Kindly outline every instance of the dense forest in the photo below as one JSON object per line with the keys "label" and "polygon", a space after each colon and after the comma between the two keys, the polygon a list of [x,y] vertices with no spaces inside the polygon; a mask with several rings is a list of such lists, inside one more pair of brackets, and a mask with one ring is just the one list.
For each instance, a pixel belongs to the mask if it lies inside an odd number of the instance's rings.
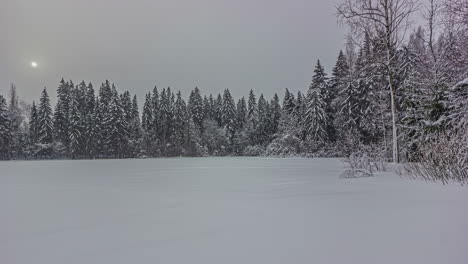
{"label": "dense forest", "polygon": [[[412,1],[345,1],[337,7],[338,15],[342,22],[351,27],[346,45],[338,53],[335,65],[328,74],[318,60],[313,71],[310,86],[295,94],[286,89],[283,94],[267,98],[252,91],[245,97],[235,100],[228,89],[217,95],[205,95],[196,87],[187,98],[169,88],[159,89],[155,87],[145,95],[141,115],[137,97],[127,92],[120,93],[112,83],[106,80],[96,91],[91,83],[60,80],[57,90],[57,103],[53,109],[46,87],[37,102],[26,104],[18,99],[16,88],[12,85],[8,99],[0,94],[0,159],[49,159],[70,158],[75,159],[242,155],[344,157],[361,150],[388,161],[420,161],[429,156],[443,152],[459,163],[467,164],[468,128],[468,39],[467,3],[462,0],[440,2],[429,0],[421,6]],[[418,9],[423,10],[424,25],[410,27],[409,21]]]}

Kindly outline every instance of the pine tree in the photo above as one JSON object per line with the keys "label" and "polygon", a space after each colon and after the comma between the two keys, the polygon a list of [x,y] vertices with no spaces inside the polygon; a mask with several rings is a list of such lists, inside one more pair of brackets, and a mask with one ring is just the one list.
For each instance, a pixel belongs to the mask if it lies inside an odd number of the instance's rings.
{"label": "pine tree", "polygon": [[286,87],[285,92],[285,93],[283,101],[283,106],[282,108],[287,114],[292,115],[296,108],[295,98],[294,100],[294,95],[290,93],[288,89]]}
{"label": "pine tree", "polygon": [[241,97],[243,98],[239,99],[237,104],[236,111],[236,124],[239,130],[243,130],[247,121],[247,107],[246,102],[244,97]]}
{"label": "pine tree", "polygon": [[279,102],[279,98],[277,94],[275,93],[270,103],[271,113],[270,120],[271,118],[271,126],[269,134],[272,135],[276,134],[278,131],[279,124],[281,116],[281,112],[282,110]]}
{"label": "pine tree", "polygon": [[9,159],[10,157],[10,147],[12,135],[11,130],[11,123],[10,116],[5,98],[1,95],[0,96],[0,159]]}
{"label": "pine tree", "polygon": [[68,153],[70,145],[70,138],[69,134],[70,122],[69,118],[70,116],[70,111],[71,91],[73,88],[69,82],[66,82],[62,79],[57,89],[57,102],[56,107],[54,113],[54,129],[56,136],[57,140],[63,145]]}
{"label": "pine tree", "polygon": [[248,120],[250,119],[257,115],[257,103],[255,95],[252,89],[249,93],[248,104],[247,118]]}
{"label": "pine tree", "polygon": [[211,115],[213,111],[212,110],[211,108],[212,106],[208,97],[208,96],[205,95],[203,98],[203,113],[204,119],[212,119]]}
{"label": "pine tree", "polygon": [[23,118],[19,104],[19,99],[17,93],[15,84],[11,84],[10,91],[10,102],[8,108],[9,117],[10,121],[10,126],[11,140],[9,148],[10,150],[10,154],[12,158],[20,157],[22,152],[22,143],[23,133],[22,128]]}
{"label": "pine tree", "polygon": [[51,144],[53,141],[53,130],[52,111],[48,94],[45,87],[41,94],[40,102],[38,110],[38,142],[42,144]]}
{"label": "pine tree", "polygon": [[204,111],[203,100],[199,90],[198,87],[194,87],[196,88],[190,93],[188,104],[188,108],[192,118],[195,124],[198,128],[202,130],[203,128]]}
{"label": "pine tree", "polygon": [[105,149],[106,145],[106,138],[104,137],[104,133],[102,133],[103,129],[105,126],[104,122],[105,120],[105,116],[103,111],[104,107],[99,98],[96,98],[95,102],[95,106],[93,118],[93,131],[94,137],[90,143],[94,143],[89,147],[91,147],[90,152],[93,157],[98,158],[103,157],[107,151]]}
{"label": "pine tree", "polygon": [[326,80],[326,76],[323,68],[318,61],[315,69],[313,79],[308,91],[306,102],[305,122],[305,126],[307,133],[312,141],[319,143],[323,143],[328,140],[328,136],[327,129],[328,131],[329,122],[327,110],[327,102],[326,102],[328,94]]}
{"label": "pine tree", "polygon": [[152,114],[151,112],[152,121],[149,127],[148,128],[150,132],[152,140],[156,141],[160,140],[161,135],[161,131],[160,114],[161,116],[160,98],[158,90],[156,86],[153,88],[153,92],[151,96],[151,100],[152,100],[151,104]]}
{"label": "pine tree", "polygon": [[216,113],[217,115],[215,101],[212,94],[209,95],[209,99],[208,117],[211,121],[212,120],[216,121]]}
{"label": "pine tree", "polygon": [[73,158],[80,158],[82,154],[84,149],[83,142],[84,141],[83,134],[84,129],[83,124],[82,115],[80,114],[78,96],[72,96],[70,107],[70,119],[69,117],[70,126],[68,130],[69,132],[70,152]]}
{"label": "pine tree", "polygon": [[150,92],[145,96],[145,102],[143,107],[142,120],[142,126],[143,130],[147,133],[150,133],[152,127],[153,121],[152,101]]}
{"label": "pine tree", "polygon": [[234,149],[234,138],[237,127],[236,124],[236,110],[234,100],[231,95],[230,91],[228,89],[224,90],[223,98],[222,119],[222,124],[224,127],[226,131],[226,135],[229,140],[229,149],[230,150],[228,150],[231,154]]}
{"label": "pine tree", "polygon": [[188,118],[187,138],[186,149],[187,147],[186,155],[189,156],[204,156],[206,155],[206,151],[202,145],[201,144],[201,139],[200,132],[196,127],[195,123],[194,122],[192,117]]}
{"label": "pine tree", "polygon": [[36,144],[38,140],[38,117],[37,108],[34,100],[31,107],[31,109],[29,119],[29,140],[30,144]]}
{"label": "pine tree", "polygon": [[129,140],[131,156],[136,158],[139,154],[141,149],[142,133],[141,122],[140,120],[138,104],[136,95],[134,95],[131,105],[131,115],[129,125],[128,123],[129,129]]}
{"label": "pine tree", "polygon": [[222,115],[223,103],[223,99],[221,95],[222,94],[218,94],[216,101],[214,103],[214,120],[217,122],[218,126],[222,126]]}
{"label": "pine tree", "polygon": [[97,132],[95,126],[95,111],[96,103],[95,92],[92,83],[89,83],[86,87],[84,94],[85,98],[84,99],[84,105],[85,103],[83,114],[83,123],[84,121],[83,128],[83,154],[88,158],[94,156],[95,140],[96,134]]}
{"label": "pine tree", "polygon": [[187,149],[186,143],[187,137],[188,121],[189,117],[187,107],[185,102],[182,98],[181,92],[178,90],[177,97],[174,107],[174,133],[175,155],[186,155]]}
{"label": "pine tree", "polygon": [[248,139],[248,144],[254,146],[258,144],[257,132],[258,128],[259,117],[258,112],[257,101],[254,93],[253,90],[250,90],[249,94],[247,110],[247,120],[246,129],[245,133]]}
{"label": "pine tree", "polygon": [[109,129],[107,135],[105,139],[105,148],[107,152],[110,157],[122,158],[127,156],[128,150],[127,151],[128,144],[128,129],[123,110],[122,104],[119,96],[117,91],[114,86],[112,89],[112,96],[108,106],[108,112],[104,114],[104,125]]}
{"label": "pine tree", "polygon": [[269,114],[268,106],[267,102],[264,98],[263,94],[261,94],[258,101],[258,124],[256,133],[257,139],[257,144],[264,145],[268,142],[269,136],[268,129],[270,125]]}
{"label": "pine tree", "polygon": [[172,93],[169,87],[163,90],[160,95],[160,143],[162,155],[169,155],[173,148],[172,141],[174,129],[172,121],[173,121],[173,109],[175,98],[174,94]]}

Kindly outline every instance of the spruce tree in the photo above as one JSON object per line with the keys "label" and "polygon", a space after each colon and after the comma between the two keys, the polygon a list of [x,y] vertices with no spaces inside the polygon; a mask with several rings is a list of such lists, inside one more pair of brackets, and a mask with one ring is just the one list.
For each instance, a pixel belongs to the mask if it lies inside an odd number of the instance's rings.
{"label": "spruce tree", "polygon": [[82,117],[84,122],[83,127],[84,127],[83,134],[83,153],[87,158],[92,157],[94,151],[95,145],[95,138],[97,132],[95,126],[95,109],[96,103],[95,92],[92,84],[90,82],[86,87],[84,103],[85,103],[84,110],[84,116]]}
{"label": "spruce tree", "polygon": [[282,110],[279,102],[279,98],[277,94],[275,93],[270,103],[270,107],[271,113],[270,112],[271,125],[269,134],[272,135],[276,134],[278,131],[279,122],[281,117],[281,112]]}
{"label": "spruce tree", "polygon": [[177,96],[174,107],[174,133],[175,155],[186,155],[187,150],[186,152],[187,146],[186,147],[188,123],[187,122],[190,117],[189,117],[186,104],[182,97],[181,93],[182,92],[178,91]]}
{"label": "spruce tree", "polygon": [[42,144],[51,144],[53,141],[53,130],[52,111],[48,94],[46,88],[44,88],[41,95],[40,102],[38,110],[38,142]]}
{"label": "spruce tree", "polygon": [[257,132],[258,126],[258,122],[259,117],[258,112],[257,101],[254,93],[253,90],[250,90],[249,95],[247,109],[247,120],[246,129],[245,133],[248,139],[248,144],[254,146],[258,144]]}
{"label": "spruce tree", "polygon": [[151,107],[152,111],[151,112],[151,116],[152,120],[148,129],[149,132],[153,141],[157,141],[160,139],[161,135],[161,131],[160,114],[161,116],[160,98],[158,90],[156,86],[155,86],[152,93],[151,98]]}
{"label": "spruce tree", "polygon": [[129,154],[133,157],[137,157],[139,154],[141,150],[142,131],[141,126],[141,122],[140,120],[138,104],[136,95],[134,95],[131,105],[131,110],[130,123],[128,124],[129,130],[129,140],[130,140],[129,144],[130,144],[129,148],[131,153]]}
{"label": "spruce tree", "polygon": [[68,153],[70,145],[70,138],[69,134],[70,122],[69,118],[70,116],[70,111],[71,91],[73,88],[69,82],[66,82],[62,79],[57,89],[57,102],[54,113],[54,129],[56,136],[57,140],[63,145]]}
{"label": "spruce tree", "polygon": [[236,126],[236,109],[234,101],[229,90],[228,89],[224,90],[223,98],[222,119],[222,124],[224,127],[226,131],[226,135],[229,141],[229,149],[230,150],[228,150],[231,154],[234,149],[234,138],[237,127]]}
{"label": "spruce tree", "polygon": [[153,113],[152,108],[153,110],[152,103],[151,94],[149,93],[147,93],[145,97],[145,102],[143,107],[142,120],[142,126],[143,130],[147,133],[151,133],[150,132],[152,128],[153,120]]}
{"label": "spruce tree", "polygon": [[294,95],[290,93],[288,89],[286,87],[285,92],[285,93],[283,101],[283,106],[282,108],[287,114],[292,115],[296,108],[295,98],[294,100]]}
{"label": "spruce tree", "polygon": [[37,143],[38,139],[38,115],[37,108],[34,100],[31,107],[31,109],[29,119],[29,143],[33,145]]}
{"label": "spruce tree", "polygon": [[69,131],[70,153],[72,156],[72,158],[80,158],[83,152],[84,148],[84,140],[83,133],[84,129],[83,125],[82,116],[79,110],[79,102],[77,96],[72,96],[70,107],[70,119],[69,117],[70,126],[68,130]]}
{"label": "spruce tree", "polygon": [[240,98],[242,99],[239,99],[237,104],[236,111],[236,123],[239,130],[243,130],[247,121],[247,107],[246,102],[244,97]]}
{"label": "spruce tree", "polygon": [[307,133],[312,141],[319,143],[325,143],[328,139],[329,113],[327,113],[327,98],[328,94],[326,80],[326,76],[323,68],[318,61],[314,71],[313,79],[308,91],[306,101],[305,126]]}
{"label": "spruce tree", "polygon": [[194,87],[196,88],[190,93],[188,104],[188,108],[192,118],[195,124],[198,128],[202,130],[203,126],[204,112],[203,100],[199,90],[198,87]]}
{"label": "spruce tree", "polygon": [[111,157],[120,158],[127,157],[128,151],[127,152],[128,142],[128,130],[121,101],[117,91],[114,86],[112,89],[112,96],[108,106],[108,112],[104,114],[104,124],[109,130],[105,139],[105,149],[107,150],[107,154]]}
{"label": "spruce tree", "polygon": [[12,134],[11,133],[11,123],[10,116],[5,98],[1,95],[0,96],[0,159],[9,159],[10,157],[10,147]]}
{"label": "spruce tree", "polygon": [[10,102],[8,108],[9,117],[10,121],[10,126],[11,140],[9,148],[10,150],[10,154],[12,158],[20,157],[22,150],[22,143],[23,135],[22,126],[23,118],[19,104],[19,99],[17,93],[15,84],[11,84],[10,91]]}
{"label": "spruce tree", "polygon": [[218,126],[222,126],[222,115],[223,103],[223,99],[221,95],[222,94],[218,94],[217,98],[214,104],[214,120],[217,122]]}
{"label": "spruce tree", "polygon": [[256,143],[262,145],[266,144],[268,142],[269,136],[268,129],[270,125],[269,112],[267,101],[264,98],[263,94],[261,94],[258,101],[258,124],[256,134],[257,138]]}

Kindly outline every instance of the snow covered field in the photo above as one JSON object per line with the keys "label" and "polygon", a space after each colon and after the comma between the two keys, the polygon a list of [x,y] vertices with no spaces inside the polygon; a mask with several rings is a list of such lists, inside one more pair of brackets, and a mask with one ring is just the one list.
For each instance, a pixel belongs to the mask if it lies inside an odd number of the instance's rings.
{"label": "snow covered field", "polygon": [[437,184],[403,179],[392,173],[380,174],[373,178],[351,179],[339,179],[338,175],[344,170],[341,161],[333,159],[201,158],[177,158],[171,159],[80,161],[40,161],[0,162],[0,264],[61,264],[81,263],[85,264],[124,263],[256,263],[357,263],[361,264],[372,263],[425,263],[468,263],[468,188],[455,185],[444,186]]}

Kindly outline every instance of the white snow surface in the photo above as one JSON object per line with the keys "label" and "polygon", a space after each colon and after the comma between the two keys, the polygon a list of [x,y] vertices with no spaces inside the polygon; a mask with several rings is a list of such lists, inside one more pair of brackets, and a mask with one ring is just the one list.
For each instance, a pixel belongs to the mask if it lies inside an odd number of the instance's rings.
{"label": "white snow surface", "polygon": [[468,191],[466,187],[404,179],[391,172],[379,174],[372,178],[350,179],[339,179],[339,174],[345,169],[339,159],[263,158],[176,158],[168,159],[80,161],[18,161],[0,162],[0,264],[48,264],[191,263],[212,264],[231,263],[279,264],[292,263],[324,263],[395,264],[468,263]]}

